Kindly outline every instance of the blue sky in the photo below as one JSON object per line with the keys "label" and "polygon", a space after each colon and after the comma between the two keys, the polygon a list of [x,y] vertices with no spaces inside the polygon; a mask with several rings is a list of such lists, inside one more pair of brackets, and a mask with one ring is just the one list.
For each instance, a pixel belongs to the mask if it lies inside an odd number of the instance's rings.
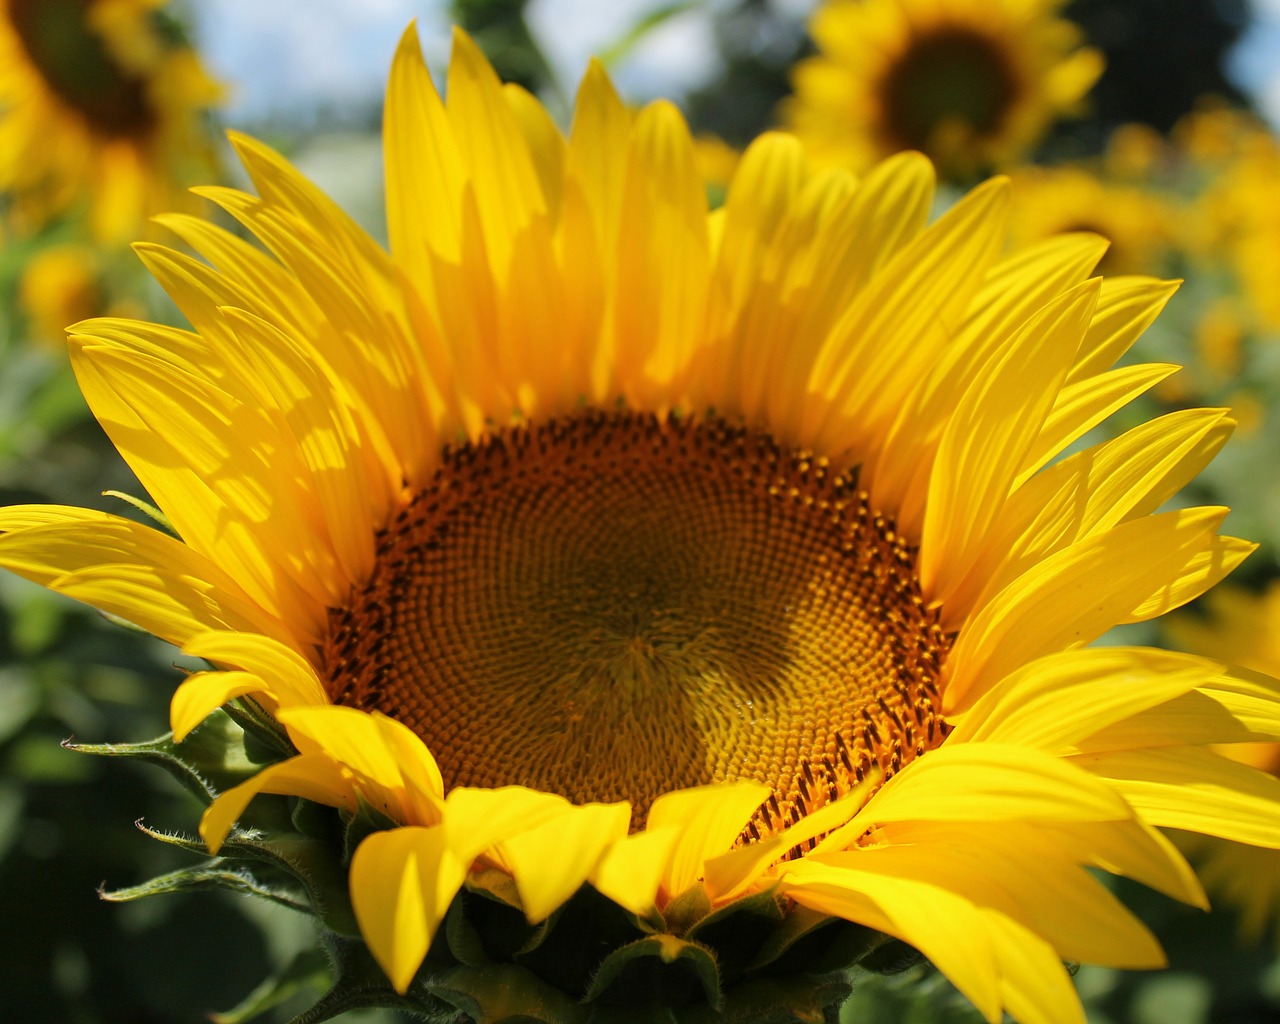
{"label": "blue sky", "polygon": [[[276,114],[297,114],[325,104],[343,105],[356,97],[378,102],[396,41],[410,19],[417,17],[427,59],[432,68],[443,68],[447,61],[449,30],[443,0],[203,0],[195,9],[199,37],[206,60],[233,89],[229,117],[234,125]],[[531,27],[568,90],[573,89],[589,57],[612,43],[644,14],[666,0],[534,0],[529,15]],[[652,33],[613,73],[620,89],[635,100],[684,91],[713,73],[710,22],[705,8],[675,17]]]}
{"label": "blue sky", "polygon": [[[447,61],[448,33],[444,0],[201,0],[195,7],[202,48],[215,71],[234,88],[229,116],[233,124],[249,123],[272,114],[297,115],[324,105],[345,105],[355,97],[377,104],[396,41],[410,19],[417,17],[427,58],[433,68],[442,68]],[[647,11],[663,4],[666,0],[532,0],[528,19],[566,88],[571,91],[590,56],[611,44]],[[658,94],[677,95],[714,73],[708,10],[716,0],[710,0],[700,8],[674,18],[652,33],[613,73],[623,94],[638,101]],[[1258,98],[1273,124],[1280,125],[1280,0],[1253,0],[1257,19],[1233,60],[1233,72]],[[784,0],[786,6],[802,15],[817,0]]]}

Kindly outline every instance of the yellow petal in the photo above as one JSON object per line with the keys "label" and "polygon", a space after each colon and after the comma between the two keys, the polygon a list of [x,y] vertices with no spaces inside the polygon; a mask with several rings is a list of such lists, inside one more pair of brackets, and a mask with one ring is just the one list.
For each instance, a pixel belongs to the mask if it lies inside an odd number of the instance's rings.
{"label": "yellow petal", "polygon": [[689,788],[665,794],[655,800],[648,815],[646,830],[675,826],[682,834],[663,878],[663,888],[668,896],[678,895],[703,877],[705,862],[729,850],[758,808],[770,794],[770,788],[752,781]]}
{"label": "yellow petal", "polygon": [[1180,282],[1135,276],[1104,279],[1099,303],[1068,378],[1071,383],[1101,373],[1113,365],[1153,321],[1177,289]]}
{"label": "yellow petal", "polygon": [[1066,385],[1056,396],[1050,411],[1032,444],[1021,460],[1022,468],[1015,478],[1014,487],[1018,486],[1071,444],[1116,411],[1179,370],[1179,366],[1172,364],[1139,364],[1104,373]]}
{"label": "yellow petal", "polygon": [[215,709],[244,694],[265,692],[274,697],[268,684],[258,676],[248,672],[232,671],[194,673],[181,683],[175,691],[170,704],[170,721],[175,741],[180,742]]}
{"label": "yellow petal", "polygon": [[1002,999],[998,962],[989,933],[976,906],[962,896],[932,882],[840,866],[824,865],[804,859],[784,876],[782,891],[800,904],[894,934],[922,952],[974,1005],[991,1024],[998,1024],[1001,1018]]}
{"label": "yellow petal", "polygon": [[433,255],[451,261],[460,257],[460,199],[465,177],[444,110],[422,56],[415,24],[411,24],[402,35],[392,64],[384,108],[383,138],[388,230],[391,252],[418,287],[426,287],[432,279]]}
{"label": "yellow petal", "polygon": [[403,994],[409,987],[450,904],[466,878],[467,864],[458,859],[445,841],[444,828],[405,827],[374,833],[364,839],[353,856],[350,871],[350,888],[353,908],[362,934],[374,956],[398,992]]}
{"label": "yellow petal", "polygon": [[656,829],[649,828],[626,836],[609,847],[594,868],[589,878],[592,885],[605,896],[637,915],[644,915],[655,905],[660,885],[681,834],[680,828],[670,826]]}
{"label": "yellow petal", "polygon": [[1143,648],[1102,647],[1052,654],[1021,667],[982,696],[971,710],[962,715],[947,744],[986,741],[1035,748],[1051,754],[1060,753],[1113,723],[1168,701],[1213,678],[1221,670],[1218,664],[1202,659]]}
{"label": "yellow petal", "polygon": [[[1226,510],[1206,508],[1179,510],[1129,522],[1075,544],[1041,561],[1005,588],[975,614],[953,648],[945,668],[944,707],[949,713],[962,711],[981,691],[1018,667],[1048,652],[1091,642],[1145,601],[1157,587],[1174,582],[1199,552],[1208,549]],[[1108,585],[1100,590],[1096,581],[1105,578]]]}
{"label": "yellow petal", "polygon": [[1078,822],[1129,821],[1135,816],[1133,810],[1106,785],[1102,785],[1072,764],[1034,750],[994,743],[945,745],[913,761],[891,778],[849,823],[829,834],[815,847],[811,857],[843,850],[859,839],[872,825],[896,822]]}
{"label": "yellow petal", "polygon": [[278,699],[292,703],[328,704],[327,695],[314,669],[298,651],[268,637],[250,633],[212,630],[195,635],[183,647],[184,654],[254,673],[270,683]]}
{"label": "yellow petal", "polygon": [[870,790],[880,779],[879,772],[873,772],[849,793],[805,815],[797,822],[772,838],[747,844],[707,860],[705,866],[705,882],[707,890],[713,901],[719,902],[731,900],[742,894],[764,873],[768,866],[783,856],[789,850],[840,827],[862,807]]}
{"label": "yellow petal", "polygon": [[630,818],[630,805],[625,803],[567,805],[552,819],[504,840],[500,846],[500,854],[515,879],[527,919],[532,923],[542,921],[570,898],[595,871],[608,848],[626,836]]}
{"label": "yellow petal", "polygon": [[1050,304],[1027,325],[991,365],[990,370],[963,397],[942,436],[929,488],[918,572],[926,593],[944,602],[979,554],[979,545],[996,520],[1012,486],[1015,468],[1041,428],[1097,299],[1097,281],[1079,285]]}
{"label": "yellow petal", "polygon": [[203,814],[199,828],[202,837],[213,854],[217,853],[231,828],[254,797],[262,793],[293,795],[353,812],[357,809],[357,796],[347,777],[333,760],[322,754],[303,754],[288,760],[269,765],[241,784],[219,795]]}
{"label": "yellow petal", "polygon": [[[99,512],[48,506],[14,506],[0,511],[0,565],[53,590],[100,601],[97,606],[178,645],[209,629],[245,630],[285,637],[290,633],[279,620],[251,600],[230,576],[207,558],[167,534],[135,522]],[[98,586],[92,586],[95,570],[99,575]]]}
{"label": "yellow petal", "polygon": [[1145,821],[1163,828],[1177,828],[1254,845],[1280,849],[1280,779],[1235,762],[1199,747],[1166,748],[1081,755],[1070,759],[1103,780],[1133,806]]}

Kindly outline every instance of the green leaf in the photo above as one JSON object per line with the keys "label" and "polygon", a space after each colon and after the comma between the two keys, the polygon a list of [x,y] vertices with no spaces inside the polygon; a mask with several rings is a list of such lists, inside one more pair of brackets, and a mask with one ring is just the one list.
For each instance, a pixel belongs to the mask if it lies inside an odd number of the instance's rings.
{"label": "green leaf", "polygon": [[228,868],[223,860],[215,859],[201,866],[178,870],[137,885],[115,890],[98,889],[99,897],[110,902],[128,902],[155,895],[187,892],[218,888],[226,889],[244,895],[256,896],[304,913],[310,913],[310,907],[293,893],[263,885],[250,874],[244,871]]}
{"label": "green leaf", "polygon": [[68,740],[63,743],[64,748],[78,752],[110,757],[137,758],[160,766],[205,804],[210,804],[219,793],[236,785],[255,774],[258,768],[245,754],[242,733],[225,714],[215,713],[199,726],[181,743],[174,743],[172,732],[143,743],[97,744],[81,744]]}

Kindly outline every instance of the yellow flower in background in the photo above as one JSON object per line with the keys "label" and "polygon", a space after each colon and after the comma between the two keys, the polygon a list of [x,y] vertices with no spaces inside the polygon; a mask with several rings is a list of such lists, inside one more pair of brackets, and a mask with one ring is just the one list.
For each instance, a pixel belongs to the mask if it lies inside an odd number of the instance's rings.
{"label": "yellow flower in background", "polygon": [[87,204],[95,237],[104,241],[127,241],[137,236],[150,214],[193,205],[185,187],[210,177],[213,170],[212,139],[204,115],[220,94],[189,47],[176,42],[162,19],[163,0],[0,0],[0,194],[7,193],[14,223],[30,231],[77,204]]}
{"label": "yellow flower in background", "polygon": [[27,335],[43,342],[57,342],[59,349],[63,346],[66,325],[106,312],[100,259],[90,246],[73,243],[45,247],[25,263],[18,289],[18,304],[27,322]]}
{"label": "yellow flower in background", "polygon": [[[1221,658],[1272,676],[1280,674],[1280,581],[1260,595],[1235,587],[1222,587],[1207,597],[1204,616],[1182,614],[1169,618],[1166,630],[1177,643],[1210,657]],[[1195,858],[1207,886],[1241,914],[1240,927],[1242,940],[1256,945],[1269,933],[1280,940],[1280,852],[1200,837],[1183,844]],[[1222,754],[1274,776],[1280,776],[1280,744],[1269,742],[1243,743],[1221,748]]]}
{"label": "yellow flower in background", "polygon": [[1174,233],[1175,213],[1168,200],[1141,186],[1110,182],[1082,167],[1063,165],[1055,167],[1026,166],[1013,172],[1010,241],[1016,247],[1069,231],[1091,231],[1107,239],[1111,244],[1098,269],[1107,274],[1161,273]]}
{"label": "yellow flower in background", "polygon": [[1190,255],[1201,263],[1224,263],[1231,271],[1251,309],[1253,326],[1265,331],[1280,331],[1280,291],[1274,283],[1280,279],[1280,210],[1274,200],[1280,185],[1280,146],[1271,135],[1254,135],[1235,158],[1227,162],[1198,198],[1192,217],[1188,218],[1184,245]]}
{"label": "yellow flower in background", "polygon": [[961,180],[1014,163],[1036,145],[1054,120],[1075,112],[1103,69],[1099,53],[1082,45],[1078,28],[1057,16],[1063,0],[827,0],[814,14],[809,28],[820,53],[798,64],[793,74],[794,95],[784,104],[784,117],[815,160],[860,171],[893,152],[916,149],[929,155],[944,176]]}
{"label": "yellow flower in background", "polygon": [[1251,112],[1232,107],[1220,101],[1209,100],[1179,120],[1170,134],[1171,141],[1180,158],[1205,170],[1213,170],[1244,156],[1261,153],[1275,147],[1274,139],[1263,121]]}
{"label": "yellow flower in background", "polygon": [[[194,329],[101,318],[72,329],[72,361],[89,404],[178,536],[89,509],[25,505],[0,512],[0,565],[140,625],[216,666],[180,684],[171,711],[180,738],[223,703],[248,694],[285,726],[297,752],[220,795],[200,826],[213,851],[240,841],[236,824],[258,794],[294,794],[344,811],[373,807],[389,825],[362,838],[350,864],[350,893],[361,933],[397,991],[407,992],[460,889],[497,876],[527,922],[543,923],[587,884],[658,934],[664,962],[700,954],[687,922],[747,902],[857,922],[915,945],[994,1023],[1005,1009],[1025,1024],[1083,1020],[1062,958],[1140,969],[1163,963],[1158,943],[1089,872],[1100,867],[1201,905],[1201,887],[1158,826],[1280,847],[1280,782],[1216,754],[1208,744],[1280,733],[1276,688],[1207,660],[1150,649],[1085,647],[1114,624],[1150,619],[1201,594],[1254,547],[1218,533],[1225,508],[1158,509],[1215,455],[1233,426],[1223,410],[1180,410],[1059,460],[1082,435],[1175,369],[1164,364],[1110,368],[1164,306],[1173,285],[1149,277],[1091,278],[1106,243],[1079,233],[1004,254],[1009,192],[1001,179],[976,189],[930,226],[934,172],[918,154],[895,157],[863,178],[811,170],[796,139],[771,133],[747,149],[721,209],[710,214],[686,124],[667,102],[629,114],[598,66],[587,73],[567,139],[529,93],[500,83],[472,42],[458,34],[442,102],[410,32],[393,62],[385,119],[389,254],[278,155],[247,137],[233,140],[258,193],[200,189],[258,237],[271,255],[204,220],[178,214],[163,221],[209,262],[151,243],[138,250]],[[1184,711],[1204,704],[1220,713],[1192,722]]]}

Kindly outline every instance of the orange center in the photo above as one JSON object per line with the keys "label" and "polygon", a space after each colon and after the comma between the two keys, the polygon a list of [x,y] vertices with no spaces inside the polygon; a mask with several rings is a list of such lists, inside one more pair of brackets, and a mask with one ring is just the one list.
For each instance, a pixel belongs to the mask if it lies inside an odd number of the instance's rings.
{"label": "orange center", "polygon": [[639,828],[655,796],[704,783],[753,779],[769,784],[774,794],[747,831],[758,838],[849,790],[877,763],[887,776],[943,738],[935,680],[950,643],[921,599],[912,549],[870,505],[854,474],[837,472],[825,460],[779,447],[769,436],[717,421],[591,411],[533,426],[498,430],[481,441],[447,449],[435,477],[380,534],[376,566],[366,586],[331,617],[324,658],[334,701],[389,714],[416,730],[438,759],[447,787],[521,784],[582,801],[630,800]]}

